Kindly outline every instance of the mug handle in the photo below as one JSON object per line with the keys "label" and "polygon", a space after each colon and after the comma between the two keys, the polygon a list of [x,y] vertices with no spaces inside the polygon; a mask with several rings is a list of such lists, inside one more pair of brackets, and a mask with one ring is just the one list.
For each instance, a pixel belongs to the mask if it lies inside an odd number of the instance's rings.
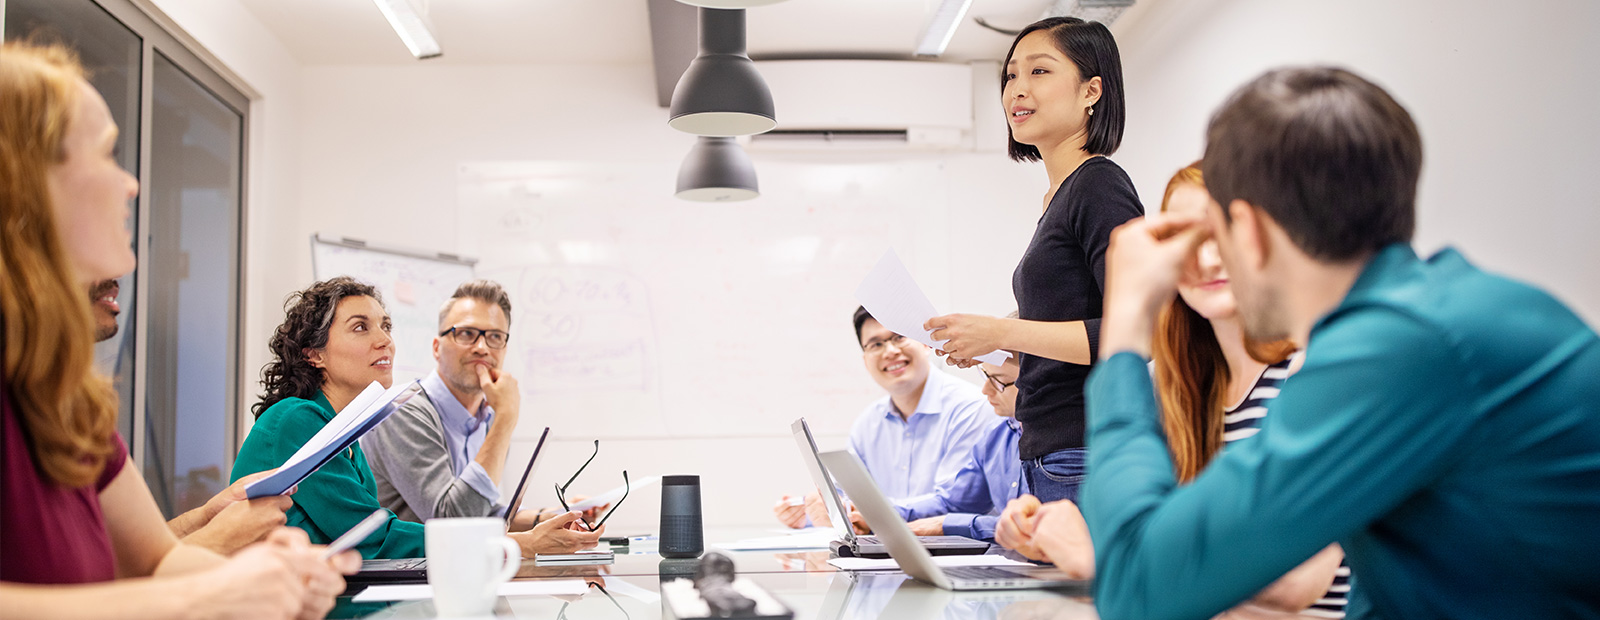
{"label": "mug handle", "polygon": [[521,548],[515,541],[508,537],[503,536],[496,538],[492,538],[487,542],[496,543],[500,546],[503,553],[490,556],[491,568],[496,561],[501,564],[496,575],[485,583],[487,596],[497,597],[499,585],[507,582],[513,578],[520,569],[522,557]]}

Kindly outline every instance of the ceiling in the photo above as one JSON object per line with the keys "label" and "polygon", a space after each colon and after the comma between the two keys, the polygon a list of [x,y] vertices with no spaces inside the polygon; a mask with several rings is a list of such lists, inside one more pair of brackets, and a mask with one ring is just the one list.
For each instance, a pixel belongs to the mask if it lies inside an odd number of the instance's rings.
{"label": "ceiling", "polygon": [[[239,0],[268,27],[302,65],[519,64],[650,64],[652,46],[646,0],[429,0],[430,17],[445,55],[421,62],[412,58],[371,0]],[[747,11],[748,52],[755,58],[909,58],[940,0],[790,0]],[[976,16],[1003,27],[1018,28],[1038,18],[1053,2],[1049,0],[975,0],[942,60],[1000,59],[1010,43],[1010,37],[984,29],[971,21]]]}

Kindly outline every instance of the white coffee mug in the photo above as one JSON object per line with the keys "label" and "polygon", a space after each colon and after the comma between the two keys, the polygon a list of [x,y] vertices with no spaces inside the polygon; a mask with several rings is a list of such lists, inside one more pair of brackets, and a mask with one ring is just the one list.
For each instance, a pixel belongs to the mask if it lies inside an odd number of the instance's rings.
{"label": "white coffee mug", "polygon": [[493,609],[500,585],[515,576],[521,565],[521,551],[516,542],[504,535],[506,521],[496,518],[440,518],[428,520],[425,526],[428,582],[432,588],[435,610],[439,617],[461,617],[487,615]]}

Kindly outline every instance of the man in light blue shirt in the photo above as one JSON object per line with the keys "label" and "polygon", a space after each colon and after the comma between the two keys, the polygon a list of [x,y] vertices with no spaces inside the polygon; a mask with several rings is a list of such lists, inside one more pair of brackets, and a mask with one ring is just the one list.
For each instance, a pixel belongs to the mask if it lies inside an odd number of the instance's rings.
{"label": "man in light blue shirt", "polygon": [[508,341],[511,311],[509,295],[495,282],[480,280],[461,285],[441,309],[439,335],[433,342],[436,370],[421,381],[424,398],[414,398],[362,439],[382,505],[403,519],[419,522],[438,517],[480,517],[504,514],[497,482],[501,478],[520,407],[520,395],[516,379],[501,369]]}
{"label": "man in light blue shirt", "polygon": [[1000,510],[1025,491],[1019,454],[1020,426],[1013,418],[1017,392],[1013,385],[1020,370],[1015,355],[1000,366],[981,364],[986,380],[982,391],[996,414],[1004,421],[995,426],[974,445],[969,460],[950,483],[938,486],[933,493],[894,502],[897,509],[916,534],[923,536],[953,535],[982,540],[993,540]]}
{"label": "man in light blue shirt", "polygon": [[[950,483],[965,464],[976,441],[1000,422],[977,388],[942,371],[933,371],[929,349],[885,328],[860,307],[853,318],[867,373],[889,394],[869,405],[852,427],[848,446],[862,461],[882,492],[892,499],[930,494],[938,485]],[[807,496],[803,516],[787,504],[787,496],[774,508],[780,519],[792,527],[801,527],[805,516],[815,525],[830,524],[819,497],[813,492]]]}

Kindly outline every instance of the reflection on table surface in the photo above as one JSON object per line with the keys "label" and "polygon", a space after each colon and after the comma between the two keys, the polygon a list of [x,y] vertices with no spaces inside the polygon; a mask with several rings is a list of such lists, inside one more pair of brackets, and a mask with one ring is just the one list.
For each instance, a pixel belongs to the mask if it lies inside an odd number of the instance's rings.
{"label": "reflection on table surface", "polygon": [[[898,573],[794,572],[790,573],[756,573],[741,575],[762,586],[794,611],[796,619],[840,620],[941,618],[951,620],[979,620],[1001,618],[1031,620],[1072,620],[1097,618],[1091,603],[1084,599],[1041,590],[974,592],[949,592],[923,584]],[[497,602],[495,618],[539,618],[652,620],[671,617],[664,611],[658,590],[663,580],[676,578],[675,569],[668,568],[668,576],[567,575],[592,583],[587,593],[577,597],[560,596],[501,597]],[[434,618],[431,601],[359,605],[342,600],[335,617],[408,618]]]}
{"label": "reflection on table surface", "polygon": [[[950,592],[916,581],[899,572],[842,572],[828,564],[828,550],[727,552],[740,576],[764,588],[794,611],[796,620],[926,619],[965,620],[1097,620],[1091,600],[1081,591],[1018,590],[975,592]],[[524,560],[516,579],[580,579],[592,585],[583,596],[516,596],[499,598],[495,611],[496,618],[656,620],[668,617],[659,594],[662,581],[692,577],[698,559],[664,559],[649,548],[627,550],[618,546],[614,564],[578,566],[537,566],[534,560]],[[329,617],[344,618],[435,618],[431,601],[358,604],[343,596]],[[1219,616],[1216,620],[1286,620],[1306,617],[1246,607]],[[764,528],[708,528],[707,541],[729,541],[772,535]]]}

